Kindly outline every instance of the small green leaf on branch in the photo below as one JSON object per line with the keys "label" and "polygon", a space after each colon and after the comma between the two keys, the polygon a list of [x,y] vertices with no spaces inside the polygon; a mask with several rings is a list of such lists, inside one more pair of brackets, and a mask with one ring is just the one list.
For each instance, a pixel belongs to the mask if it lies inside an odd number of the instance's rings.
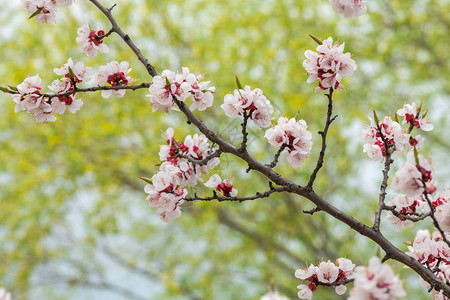
{"label": "small green leaf on branch", "polygon": [[322,40],[321,40],[318,38],[310,34],[309,36],[319,45],[322,45],[323,44]]}
{"label": "small green leaf on branch", "polygon": [[149,184],[153,184],[151,179],[144,177],[138,177],[147,183]]}
{"label": "small green leaf on branch", "polygon": [[31,19],[37,15],[41,12],[43,8],[40,8],[34,12],[28,19]]}
{"label": "small green leaf on branch", "polygon": [[374,119],[377,125],[378,123],[379,125],[379,119],[377,115],[375,110],[373,110],[374,118]]}
{"label": "small green leaf on branch", "polygon": [[238,89],[243,90],[244,89],[237,75],[235,75],[236,81],[236,82]]}

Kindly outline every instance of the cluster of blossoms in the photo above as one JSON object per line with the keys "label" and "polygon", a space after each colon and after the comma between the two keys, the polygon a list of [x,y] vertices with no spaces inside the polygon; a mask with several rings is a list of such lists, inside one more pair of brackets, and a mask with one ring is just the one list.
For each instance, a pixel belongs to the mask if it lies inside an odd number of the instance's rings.
{"label": "cluster of blossoms", "polygon": [[[443,191],[436,199],[432,198],[432,193],[428,190],[432,189],[435,190],[434,185],[430,188],[427,188],[427,195],[418,195],[410,197],[403,194],[398,194],[389,201],[388,204],[395,207],[395,211],[404,216],[416,216],[420,213],[430,213],[430,207],[424,197],[430,197],[431,208],[434,212],[437,221],[440,227],[445,233],[450,234],[450,189]],[[391,211],[386,218],[396,225],[396,230],[398,231],[403,227],[410,227],[413,225],[413,221],[406,219],[401,216],[395,216]]]}
{"label": "cluster of blossoms", "polygon": [[59,6],[69,6],[72,4],[72,0],[22,0],[24,7],[26,12],[34,16],[36,21],[42,23],[55,22],[56,11]]}
{"label": "cluster of blossoms", "polygon": [[97,28],[97,30],[93,30],[88,24],[84,24],[84,25],[77,29],[78,36],[75,41],[80,45],[80,51],[85,54],[91,57],[96,57],[99,51],[106,54],[109,50],[108,46],[103,43],[103,39],[105,38],[105,31],[100,27]]}
{"label": "cluster of blossoms", "polygon": [[213,104],[213,94],[215,91],[215,87],[208,87],[209,81],[205,82],[201,82],[205,75],[196,75],[190,72],[189,68],[183,66],[182,73],[175,74],[175,72],[168,70],[163,71],[161,76],[157,76],[153,77],[152,84],[149,88],[150,103],[153,107],[153,111],[163,110],[167,112],[172,108],[175,99],[184,102],[188,97],[192,98],[193,102],[190,107],[193,112],[196,108],[201,111],[205,110]]}
{"label": "cluster of blossoms", "polygon": [[417,154],[412,150],[407,154],[405,163],[396,173],[391,187],[397,192],[405,195],[409,197],[417,197],[422,195],[426,190],[431,192],[436,189],[432,183],[431,185],[432,176],[431,174],[433,170],[430,159],[425,159],[421,154]]}
{"label": "cluster of blossoms", "polygon": [[337,89],[343,76],[351,76],[357,68],[355,61],[351,57],[350,53],[343,54],[345,42],[341,45],[338,43],[333,44],[333,39],[330,37],[325,40],[316,48],[317,52],[309,50],[305,51],[306,59],[303,61],[303,65],[309,75],[307,82],[310,83],[320,80],[318,88],[322,90]]}
{"label": "cluster of blossoms", "polygon": [[345,282],[348,279],[352,278],[353,270],[355,266],[349,259],[341,258],[337,259],[338,266],[328,260],[327,262],[323,261],[317,266],[311,265],[305,269],[297,269],[294,276],[302,280],[307,280],[311,283],[307,285],[300,285],[296,287],[300,289],[297,296],[301,299],[312,299],[312,293],[316,290],[318,285],[333,285],[337,294],[341,295],[345,293],[346,289]]}
{"label": "cluster of blossoms", "polygon": [[[403,194],[396,194],[387,204],[393,207],[398,214],[405,216],[415,216],[422,212],[426,211],[428,207],[427,203],[423,200],[422,196],[418,197],[409,197]],[[400,231],[402,227],[412,227],[414,223],[412,220],[407,219],[400,217],[395,216],[390,210],[387,216],[387,220],[391,221],[395,226],[395,231]]]}
{"label": "cluster of blossoms", "polygon": [[13,299],[11,298],[11,294],[5,290],[6,289],[0,287],[0,300],[9,300]]}
{"label": "cluster of blossoms", "polygon": [[[126,86],[130,83],[134,81],[134,79],[127,75],[131,72],[131,68],[129,68],[129,64],[126,60],[119,63],[117,61],[113,61],[103,66],[99,66],[99,72],[97,76],[97,84],[100,85],[108,84],[112,86]],[[115,90],[102,90],[101,95],[105,98],[109,98],[112,94],[118,97],[123,97],[125,94],[125,89],[119,89]]]}
{"label": "cluster of blossoms", "polygon": [[8,91],[16,104],[15,109],[16,113],[23,110],[35,117],[37,122],[51,122],[57,120],[53,113],[63,114],[67,108],[72,114],[79,110],[83,103],[81,99],[76,100],[74,90],[77,84],[83,81],[91,79],[93,71],[91,67],[85,67],[81,61],[75,65],[70,57],[67,63],[60,68],[55,68],[54,71],[57,75],[64,76],[63,78],[55,80],[49,88],[57,94],[51,95],[45,95],[41,94],[41,80],[39,75],[26,78],[23,83]]}
{"label": "cluster of blossoms", "polygon": [[270,292],[264,295],[259,299],[261,300],[290,300],[285,296],[280,294],[274,291],[270,291]]}
{"label": "cluster of blossoms", "polygon": [[168,222],[180,216],[181,212],[179,205],[183,203],[188,193],[184,186],[195,186],[200,179],[201,175],[208,173],[210,169],[218,165],[220,160],[216,157],[209,160],[204,164],[196,163],[198,161],[207,159],[212,150],[205,135],[188,135],[182,143],[178,143],[175,139],[173,129],[169,128],[164,134],[167,144],[160,147],[159,155],[162,163],[161,163],[159,172],[151,178],[151,183],[145,186],[145,191],[148,195],[147,200],[151,207],[155,207],[157,212],[163,221]]}
{"label": "cluster of blossoms", "polygon": [[269,129],[265,132],[265,136],[271,145],[278,147],[284,147],[283,153],[287,153],[287,161],[294,167],[298,167],[310,154],[312,146],[311,140],[312,136],[311,132],[307,130],[307,123],[303,120],[298,121],[294,118],[289,119],[285,117],[278,118],[278,124]]}
{"label": "cluster of blossoms", "polygon": [[448,190],[443,191],[437,199],[433,201],[432,202],[433,209],[435,209],[435,215],[438,222],[441,228],[446,234],[450,234],[450,189],[446,189]]}
{"label": "cluster of blossoms", "polygon": [[350,293],[349,300],[374,299],[384,299],[388,300],[407,295],[403,289],[402,283],[398,277],[388,265],[384,264],[376,257],[372,257],[369,261],[369,267],[360,266],[356,268],[353,276],[354,278],[354,286]]}
{"label": "cluster of blossoms", "polygon": [[399,152],[405,150],[410,140],[410,135],[401,128],[400,124],[393,120],[390,116],[386,116],[382,122],[377,122],[371,119],[370,120],[370,125],[364,128],[361,134],[362,140],[365,142],[364,147],[364,152],[367,153],[370,158],[376,161],[384,161],[388,150],[394,156]]}
{"label": "cluster of blossoms", "polygon": [[244,89],[238,89],[234,90],[234,94],[227,94],[224,98],[224,102],[221,106],[227,116],[233,118],[239,115],[247,115],[255,124],[259,128],[266,128],[270,126],[274,109],[268,99],[263,94],[262,90],[257,88],[258,89],[251,90],[249,86],[245,86]]}
{"label": "cluster of blossoms", "polygon": [[234,197],[237,195],[238,191],[237,189],[233,188],[233,184],[232,183],[231,178],[227,178],[223,182],[219,175],[215,174],[210,177],[210,178],[204,185],[207,187],[212,188],[222,193],[223,196],[228,197]]}
{"label": "cluster of blossoms", "polygon": [[[394,156],[401,151],[406,151],[408,145],[416,148],[416,150],[420,151],[424,140],[419,134],[414,138],[405,130],[401,126],[399,122],[392,120],[391,116],[386,116],[381,123],[374,112],[375,121],[370,118],[370,125],[364,128],[361,134],[362,139],[365,143],[364,148],[364,152],[368,154],[369,157],[376,161],[384,161],[388,150]],[[396,114],[396,119],[397,121],[397,116],[403,116],[402,124],[411,126],[425,131],[429,131],[433,129],[433,125],[428,122],[421,113],[421,105],[416,109],[415,102],[411,104],[405,104],[403,108],[398,110]]]}
{"label": "cluster of blossoms", "polygon": [[397,115],[405,117],[404,118],[402,122],[404,124],[408,124],[413,126],[424,131],[429,131],[433,130],[433,125],[428,123],[430,122],[429,121],[424,119],[426,112],[423,116],[421,113],[421,104],[417,109],[415,103],[411,103],[413,104],[405,104],[403,108],[397,111]]}
{"label": "cluster of blossoms", "polygon": [[330,0],[331,3],[333,8],[337,13],[341,14],[346,18],[355,18],[362,15],[366,13],[367,9],[367,7],[364,1],[365,0]]}
{"label": "cluster of blossoms", "polygon": [[[450,247],[442,239],[442,237],[438,231],[435,231],[431,236],[429,230],[419,230],[416,235],[413,245],[408,247],[409,251],[407,254],[411,256],[428,268],[433,271],[437,277],[445,283],[450,284]],[[434,300],[447,300],[449,298],[440,293],[433,291]],[[423,282],[427,285],[429,284]],[[450,235],[446,236],[450,237]]]}

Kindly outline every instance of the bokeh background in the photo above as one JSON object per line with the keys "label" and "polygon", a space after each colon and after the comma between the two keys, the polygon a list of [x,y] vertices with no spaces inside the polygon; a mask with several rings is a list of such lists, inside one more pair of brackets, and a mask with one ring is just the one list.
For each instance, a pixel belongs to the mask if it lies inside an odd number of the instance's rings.
{"label": "bokeh background", "polygon": [[[299,282],[293,275],[295,270],[308,264],[343,256],[363,265],[380,250],[375,245],[324,214],[304,215],[301,210],[314,208],[307,200],[287,195],[274,195],[270,198],[244,203],[193,203],[183,207],[181,218],[165,225],[147,204],[140,175],[150,177],[157,171],[159,145],[165,142],[160,133],[171,125],[180,141],[188,134],[198,133],[180,113],[152,113],[144,89],[119,98],[104,99],[98,94],[82,94],[85,103],[78,113],[61,115],[55,123],[41,125],[25,112],[14,114],[14,105],[8,95],[0,94],[0,284],[12,292],[16,299],[259,299],[273,282],[278,290],[294,300]],[[245,84],[262,89],[275,107],[274,117],[300,115],[314,134],[324,126],[327,99],[320,93],[314,93],[315,85],[306,83],[307,76],[301,65],[305,50],[317,47],[307,34],[343,41],[359,67],[354,76],[343,80],[347,92],[335,92],[335,111],[339,116],[330,131],[325,165],[316,182],[317,192],[339,208],[368,224],[372,224],[381,176],[381,164],[370,161],[363,153],[359,133],[374,107],[380,115],[393,113],[405,103],[423,101],[436,130],[423,134],[428,142],[424,152],[433,158],[441,189],[449,185],[449,51],[450,2],[446,0],[368,0],[369,13],[352,21],[335,13],[327,1],[275,0],[228,0],[104,1],[105,6],[117,5],[113,11],[120,24],[159,71],[187,66],[195,73],[204,73],[216,90],[214,107],[197,114],[214,130],[233,143],[239,143],[239,121],[226,118],[220,108],[223,96],[235,89],[234,74]],[[0,84],[20,84],[24,78],[38,73],[47,86],[57,77],[52,71],[66,62],[68,57],[96,68],[112,60],[127,60],[133,68],[132,76],[142,82],[152,81],[129,49],[114,35],[105,41],[112,51],[93,59],[81,54],[75,41],[77,28],[87,21],[93,27],[102,25],[109,29],[107,20],[87,0],[78,0],[69,8],[60,8],[56,24],[40,24],[28,18],[19,1],[2,1],[0,16]],[[267,189],[267,182],[256,172],[245,174],[242,162],[225,155],[215,173],[232,177],[241,195],[250,195]],[[320,148],[319,136],[315,134],[312,156],[299,168],[293,169],[283,159],[276,170],[299,184],[305,184],[314,165]],[[250,126],[250,151],[261,161],[270,162],[275,151],[263,138],[263,131]],[[381,230],[404,251],[418,228],[430,228],[430,223],[424,222],[397,233],[385,220]],[[403,280],[410,299],[426,299],[427,295],[414,273],[390,261]],[[321,288],[313,294],[316,299],[341,299],[331,290]]]}

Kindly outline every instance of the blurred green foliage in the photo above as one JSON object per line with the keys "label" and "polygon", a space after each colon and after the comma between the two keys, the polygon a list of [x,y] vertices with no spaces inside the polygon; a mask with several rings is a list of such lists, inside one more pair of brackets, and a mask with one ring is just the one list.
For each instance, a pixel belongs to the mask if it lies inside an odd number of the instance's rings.
{"label": "blurred green foliage", "polygon": [[[306,200],[284,195],[243,203],[195,203],[184,206],[182,217],[165,225],[147,205],[140,176],[152,176],[157,170],[159,144],[163,143],[161,131],[172,125],[179,140],[198,131],[179,113],[152,113],[145,97],[147,91],[128,92],[124,98],[103,99],[99,94],[82,94],[85,105],[74,115],[67,113],[51,124],[38,124],[26,113],[15,114],[12,101],[3,93],[0,98],[0,284],[12,291],[16,299],[257,299],[268,290],[270,282],[291,298],[296,298],[296,285],[301,284],[293,276],[295,270],[308,264],[344,256],[361,265],[378,252],[374,244],[350,231],[347,227],[320,213],[311,217],[300,212],[313,207]],[[239,121],[225,118],[220,109],[221,98],[235,88],[234,73],[245,84],[261,88],[276,108],[275,117],[298,115],[306,120],[312,133],[323,128],[327,99],[320,93],[315,94],[301,65],[304,50],[316,48],[308,33],[324,39],[330,36],[343,43],[359,66],[354,76],[343,80],[347,92],[335,92],[335,111],[339,116],[330,131],[325,166],[318,175],[316,190],[336,206],[371,225],[382,167],[364,157],[358,131],[374,107],[381,115],[392,112],[405,103],[424,101],[436,130],[423,135],[432,142],[425,151],[435,159],[441,185],[449,184],[448,158],[449,66],[448,36],[450,7],[448,0],[368,0],[369,13],[355,20],[347,20],[334,13],[327,1],[273,0],[269,1],[169,0],[129,1],[104,1],[105,5],[119,4],[112,10],[118,21],[159,71],[187,66],[195,73],[204,73],[216,90],[214,107],[198,114],[213,130],[237,145],[240,137]],[[56,76],[51,72],[72,57],[96,68],[112,60],[127,60],[133,68],[132,76],[142,82],[152,81],[129,49],[114,34],[106,42],[112,51],[95,59],[81,55],[75,42],[76,29],[87,21],[94,27],[101,24],[108,28],[107,20],[87,1],[78,0],[70,9],[60,9],[56,24],[39,24],[29,19],[18,3],[11,3],[0,12],[0,84],[20,84],[24,78],[38,73],[48,85]],[[217,171],[223,176],[233,176],[241,196],[267,190],[267,182],[257,173],[245,174],[243,163],[225,154]],[[276,170],[299,184],[305,184],[321,148],[316,134],[312,156],[298,169],[292,169],[283,160]],[[252,127],[249,147],[257,159],[269,162],[275,152],[262,138],[263,132]],[[423,299],[427,293],[417,285],[417,275],[394,263],[406,284],[409,299]],[[407,249],[403,242],[412,238],[417,228],[431,225],[421,224],[397,234],[385,221],[383,231],[402,249]],[[335,292],[320,288],[315,294],[316,299],[337,299]]]}

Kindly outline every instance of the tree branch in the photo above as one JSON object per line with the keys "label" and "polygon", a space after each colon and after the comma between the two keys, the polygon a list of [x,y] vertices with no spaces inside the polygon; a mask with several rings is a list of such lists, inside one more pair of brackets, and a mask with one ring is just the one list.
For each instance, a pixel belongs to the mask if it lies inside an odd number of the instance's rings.
{"label": "tree branch", "polygon": [[286,188],[282,187],[274,187],[269,190],[263,193],[261,193],[257,192],[254,196],[240,197],[226,197],[218,196],[214,191],[214,195],[210,197],[199,197],[195,194],[194,197],[184,199],[187,201],[205,201],[218,200],[219,202],[228,201],[236,201],[240,202],[252,200],[269,197],[272,194],[276,192],[280,193],[286,191]]}
{"label": "tree branch", "polygon": [[269,164],[267,166],[273,169],[277,164],[280,156],[283,151],[287,146],[286,144],[283,144],[277,152],[274,157],[273,161]]}
{"label": "tree branch", "polygon": [[[412,269],[417,273],[435,289],[438,291],[442,290],[445,295],[450,297],[450,287],[443,282],[428,269],[416,260],[398,249],[378,231],[365,225],[357,220],[328,203],[312,190],[312,185],[316,175],[322,164],[326,146],[325,144],[326,132],[333,119],[331,117],[331,113],[327,113],[327,121],[322,136],[322,148],[316,168],[311,177],[307,187],[303,187],[292,182],[274,171],[268,166],[261,163],[249,155],[247,151],[241,151],[221,138],[212,131],[199,119],[190,111],[184,102],[174,99],[175,103],[186,116],[189,123],[194,125],[212,142],[218,145],[222,152],[233,154],[246,162],[250,168],[259,172],[278,185],[284,187],[286,191],[294,193],[308,199],[316,205],[318,209],[322,210],[338,220],[344,223],[357,232],[367,237],[376,243],[388,254],[394,259],[404,264]],[[134,44],[129,37],[122,32],[116,22],[111,13],[96,0],[89,0],[101,10],[108,18],[113,26],[114,31],[120,35],[125,42],[133,51],[146,68],[151,76],[157,75],[155,70]],[[329,111],[332,111],[331,94],[331,90],[327,96],[329,100]]]}
{"label": "tree branch", "polygon": [[332,112],[333,106],[332,102],[333,88],[330,88],[328,95],[327,93],[326,95],[328,99],[328,104],[327,117],[324,129],[323,131],[319,131],[319,133],[322,137],[322,146],[316,166],[310,177],[309,181],[305,189],[312,190],[314,182],[316,178],[318,172],[323,165],[326,148],[326,139],[328,130],[330,125],[334,120],[337,116],[336,116],[332,118]]}
{"label": "tree branch", "polygon": [[401,214],[401,213],[396,210],[395,211],[395,206],[388,206],[384,204],[383,206],[383,210],[391,211],[393,215],[401,219],[410,220],[414,222],[416,222],[422,220],[423,220],[431,215],[431,213],[420,214],[416,213],[412,213],[408,215]]}
{"label": "tree branch", "polygon": [[78,93],[79,92],[92,92],[106,90],[135,90],[150,87],[151,83],[143,83],[141,84],[137,85],[133,85],[111,86],[99,86],[87,88],[81,88],[75,87],[75,89],[73,90],[62,93],[56,94],[40,94],[43,96],[50,99],[56,97],[63,97]]}
{"label": "tree branch", "polygon": [[386,189],[388,184],[389,174],[390,167],[393,162],[391,158],[391,152],[389,148],[387,143],[383,137],[382,138],[385,144],[386,154],[384,168],[382,172],[383,174],[383,179],[380,188],[379,200],[377,208],[375,215],[375,218],[373,228],[377,231],[381,230],[380,229],[381,217],[382,210],[384,206],[384,203],[386,195]]}
{"label": "tree branch", "polygon": [[158,75],[154,67],[149,63],[148,59],[144,56],[140,50],[134,43],[128,35],[124,33],[113,16],[111,12],[114,6],[108,9],[102,5],[99,1],[95,0],[88,0],[93,4],[107,17],[110,22],[112,26],[111,30],[115,32],[119,35],[135,54],[147,70],[149,74],[153,77]]}

